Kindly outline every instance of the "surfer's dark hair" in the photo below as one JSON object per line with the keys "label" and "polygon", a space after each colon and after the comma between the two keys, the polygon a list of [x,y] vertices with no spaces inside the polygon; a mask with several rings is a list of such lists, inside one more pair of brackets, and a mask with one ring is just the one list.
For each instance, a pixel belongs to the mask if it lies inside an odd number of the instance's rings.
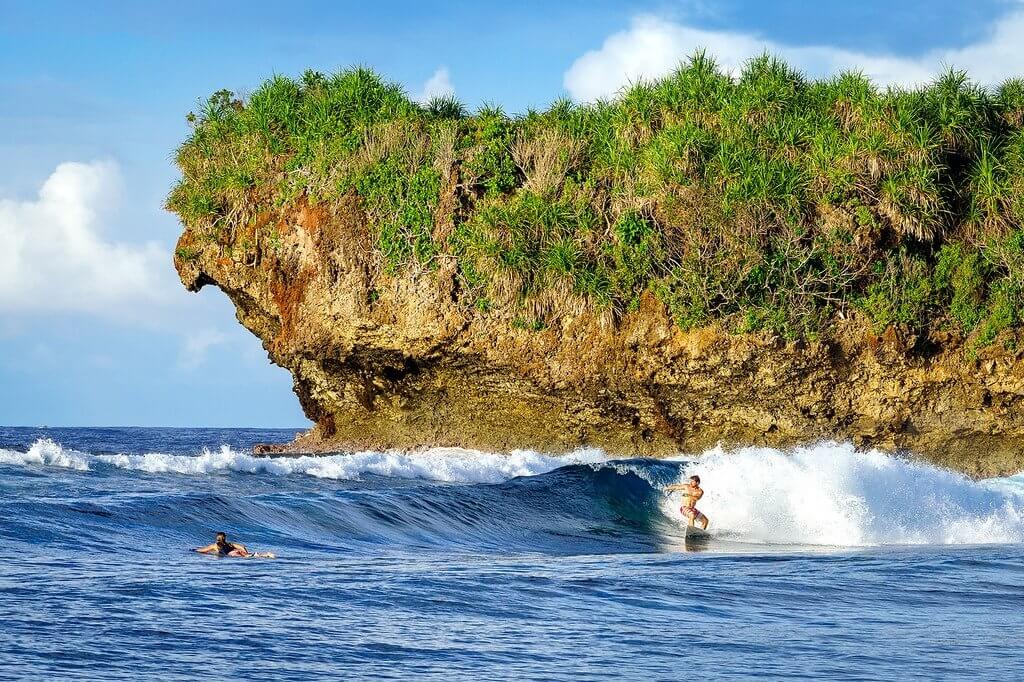
{"label": "surfer's dark hair", "polygon": [[689,476],[690,480],[695,481],[698,485],[700,482],[700,477],[697,475],[693,475]]}
{"label": "surfer's dark hair", "polygon": [[222,531],[218,531],[217,533],[216,531],[216,536],[218,539],[222,537],[226,540],[226,533]]}

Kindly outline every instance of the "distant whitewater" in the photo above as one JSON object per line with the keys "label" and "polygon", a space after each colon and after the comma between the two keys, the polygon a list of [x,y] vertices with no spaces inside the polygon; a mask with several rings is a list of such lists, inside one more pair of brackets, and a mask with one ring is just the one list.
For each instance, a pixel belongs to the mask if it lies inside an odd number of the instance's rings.
{"label": "distant whitewater", "polygon": [[664,539],[663,548],[674,548],[682,522],[678,495],[663,495],[659,488],[699,472],[706,494],[699,506],[712,520],[713,534],[723,541],[717,548],[728,552],[729,543],[849,547],[895,545],[1015,543],[1024,541],[1024,475],[976,481],[931,465],[875,451],[858,451],[848,444],[822,443],[785,452],[770,448],[721,449],[663,460],[612,460],[598,450],[582,450],[558,457],[524,450],[503,454],[452,448],[436,448],[409,453],[371,451],[321,456],[258,458],[226,445],[189,454],[151,453],[92,453],[67,447],[50,438],[38,438],[26,450],[0,449],[0,465],[62,468],[84,473],[110,469],[136,474],[305,476],[351,482],[370,476],[461,484],[493,485],[532,477],[551,497],[538,496],[533,482],[529,499],[537,508],[529,511],[540,531],[544,524],[543,510],[562,507],[565,497],[588,503],[571,508],[582,522],[594,521],[588,511],[621,505],[623,498],[635,501],[636,509],[624,515],[631,519],[643,518],[653,540]]}
{"label": "distant whitewater", "polygon": [[367,473],[384,476],[467,483],[498,483],[514,477],[538,475],[564,465],[606,461],[607,457],[598,450],[582,451],[563,456],[548,456],[529,451],[514,451],[508,454],[487,453],[456,448],[435,448],[409,453],[365,451],[348,454],[313,456],[256,457],[236,451],[225,445],[214,451],[205,449],[194,455],[179,455],[159,453],[131,454],[92,454],[66,448],[49,438],[38,440],[25,452],[0,449],[0,463],[45,465],[88,471],[94,466],[103,464],[127,470],[155,473],[174,473],[192,475],[223,472],[262,473],[277,475],[304,474],[321,478],[354,480]]}

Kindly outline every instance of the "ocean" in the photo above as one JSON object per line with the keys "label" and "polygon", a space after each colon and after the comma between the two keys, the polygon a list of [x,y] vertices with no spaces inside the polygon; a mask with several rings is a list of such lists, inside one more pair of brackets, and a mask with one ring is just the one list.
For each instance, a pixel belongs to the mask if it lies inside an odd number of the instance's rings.
{"label": "ocean", "polygon": [[[616,460],[589,449],[558,458],[527,451],[502,454],[439,448],[412,454],[364,452],[317,457],[255,458],[247,453],[255,442],[288,442],[292,430],[101,428],[0,428],[0,679],[430,679],[645,680],[777,678],[848,679],[1019,679],[1024,642],[1024,475],[978,481],[905,458],[825,442],[785,451],[761,448],[686,454],[666,460]],[[699,507],[711,518],[710,538],[687,540],[677,497],[659,489],[698,473],[706,494]],[[278,559],[227,559],[196,554],[189,549],[212,542],[216,530]]]}

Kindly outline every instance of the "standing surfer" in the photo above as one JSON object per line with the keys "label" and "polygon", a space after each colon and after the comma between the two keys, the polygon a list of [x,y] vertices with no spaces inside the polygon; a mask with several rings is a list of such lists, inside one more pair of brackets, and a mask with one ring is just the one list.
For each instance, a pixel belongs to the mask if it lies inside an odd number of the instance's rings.
{"label": "standing surfer", "polygon": [[697,501],[702,498],[704,492],[700,485],[700,478],[696,475],[689,476],[689,482],[685,484],[675,484],[667,486],[664,490],[667,492],[676,491],[683,491],[684,495],[684,502],[679,511],[688,518],[689,525],[692,526],[699,524],[702,530],[706,530],[709,523],[709,519],[695,507]]}

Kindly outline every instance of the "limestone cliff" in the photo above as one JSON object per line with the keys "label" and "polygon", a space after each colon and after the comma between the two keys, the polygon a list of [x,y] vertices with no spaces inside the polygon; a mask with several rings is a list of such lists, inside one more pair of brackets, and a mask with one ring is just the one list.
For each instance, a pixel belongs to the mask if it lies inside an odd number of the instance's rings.
{"label": "limestone cliff", "polygon": [[619,315],[586,308],[558,313],[543,329],[523,328],[508,311],[478,309],[460,288],[453,260],[391,274],[382,266],[358,200],[353,196],[330,205],[311,206],[301,198],[279,209],[269,209],[211,240],[186,227],[174,261],[185,287],[194,291],[213,283],[231,297],[240,322],[261,339],[272,360],[294,374],[294,389],[314,429],[294,443],[297,450],[312,451],[454,445],[493,450],[520,448],[562,451],[589,444],[619,455],[655,455],[698,450],[718,443],[786,445],[822,439],[851,439],[859,445],[909,451],[975,476],[1024,469],[1024,351],[1010,352],[999,346],[969,352],[954,334],[933,332],[919,338],[892,329],[877,336],[862,319],[840,320],[813,342],[786,342],[769,332],[736,336],[712,326],[683,332],[654,295],[645,292],[635,310]]}
{"label": "limestone cliff", "polygon": [[660,81],[635,83],[612,100],[583,104],[559,100],[545,110],[511,115],[492,105],[472,112],[451,96],[420,104],[367,68],[271,78],[245,98],[219,90],[188,118],[192,131],[174,155],[181,174],[166,203],[185,225],[174,261],[188,289],[216,283],[235,303],[239,320],[262,340],[273,361],[291,371],[299,400],[316,427],[294,446],[306,450],[457,445],[499,450],[523,447],[562,451],[587,444],[621,455],[693,451],[721,442],[784,445],[831,438],[916,453],[977,476],[1024,469],[1024,213],[1024,80],[1012,79],[995,89],[979,86],[955,69],[914,90],[880,89],[858,72],[813,80],[766,54],[733,75],[700,51]]}

